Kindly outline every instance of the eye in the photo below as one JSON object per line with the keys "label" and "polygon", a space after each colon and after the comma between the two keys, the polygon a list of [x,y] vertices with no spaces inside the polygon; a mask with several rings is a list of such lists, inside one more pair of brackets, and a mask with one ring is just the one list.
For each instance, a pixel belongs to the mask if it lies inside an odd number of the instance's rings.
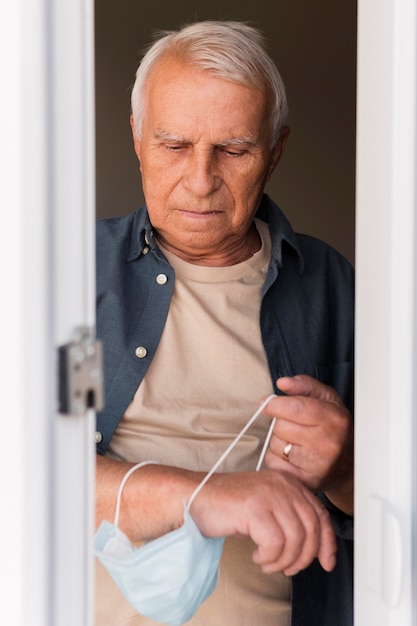
{"label": "eye", "polygon": [[246,150],[236,149],[234,149],[230,147],[224,147],[223,146],[222,151],[226,156],[233,158],[238,158],[243,156],[246,154]]}
{"label": "eye", "polygon": [[174,152],[178,152],[184,149],[186,147],[182,144],[166,144],[165,146],[169,151]]}

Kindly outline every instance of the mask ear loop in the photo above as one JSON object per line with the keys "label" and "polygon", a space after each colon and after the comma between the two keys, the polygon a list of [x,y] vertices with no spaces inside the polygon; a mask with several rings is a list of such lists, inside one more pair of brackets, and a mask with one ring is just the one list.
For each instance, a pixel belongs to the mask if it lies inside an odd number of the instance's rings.
{"label": "mask ear loop", "polygon": [[275,416],[272,420],[265,440],[264,445],[262,450],[256,467],[256,471],[259,471],[261,467],[267,450],[269,445],[269,443],[273,433],[274,427],[276,420]]}
{"label": "mask ear loop", "polygon": [[138,469],[146,465],[153,464],[157,464],[157,461],[144,461],[133,466],[127,471],[122,480],[119,486],[117,497],[115,514],[114,521],[114,526],[118,527],[119,518],[120,512],[121,500],[122,492],[127,481],[130,476]]}
{"label": "mask ear loop", "polygon": [[[195,490],[191,495],[186,506],[189,511],[191,506],[191,505],[195,498],[210,478],[215,472],[238,442],[252,425],[272,398],[276,397],[276,394],[272,394],[268,396],[249,420],[234,440],[228,447],[218,460]],[[272,435],[275,418],[274,418],[270,426],[256,469],[257,472],[262,464],[267,448],[270,439]]]}

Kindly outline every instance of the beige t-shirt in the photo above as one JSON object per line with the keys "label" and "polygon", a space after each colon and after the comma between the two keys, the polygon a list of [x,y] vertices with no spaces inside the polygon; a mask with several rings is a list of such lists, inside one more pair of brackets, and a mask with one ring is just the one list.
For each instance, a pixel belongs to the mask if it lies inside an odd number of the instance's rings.
{"label": "beige t-shirt", "polygon": [[[209,267],[192,265],[163,250],[175,270],[176,281],[167,321],[155,356],[146,375],[112,437],[109,455],[132,462],[154,460],[164,464],[200,471],[209,471],[258,407],[261,398],[273,392],[267,361],[261,338],[259,324],[261,292],[272,253],[268,225],[256,219],[256,225],[262,240],[262,248],[245,262],[228,267]],[[216,589],[187,624],[194,626],[288,626],[290,622],[290,581],[282,574],[266,575],[250,559],[255,545],[247,538],[227,538],[221,562],[219,582]],[[96,626],[150,626],[156,623],[139,615],[127,604],[103,567],[98,562],[97,575]],[[225,472],[254,470],[269,426],[269,420],[261,415],[218,470]]]}

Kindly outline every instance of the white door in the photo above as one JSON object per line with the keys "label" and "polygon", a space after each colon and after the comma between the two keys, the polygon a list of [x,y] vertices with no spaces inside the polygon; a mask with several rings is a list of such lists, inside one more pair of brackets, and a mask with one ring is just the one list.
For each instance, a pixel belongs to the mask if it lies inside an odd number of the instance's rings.
{"label": "white door", "polygon": [[[100,374],[96,366],[95,344],[88,339],[94,332],[94,199],[93,4],[92,0],[51,1],[41,0],[2,2],[0,10],[0,58],[2,93],[0,100],[1,218],[0,236],[1,338],[2,444],[0,458],[1,509],[0,520],[1,561],[0,576],[0,603],[3,622],[13,626],[87,626],[92,623],[93,570],[92,566],[94,434],[94,405]],[[80,338],[75,355],[68,346],[61,354],[69,374],[61,380],[63,392],[59,393],[59,347],[69,344]],[[77,337],[77,329],[88,329],[85,336]]]}
{"label": "white door", "polygon": [[416,507],[417,395],[417,317],[416,313],[417,259],[416,237],[417,189],[417,8],[415,0],[358,0],[358,127],[357,140],[357,313],[356,358],[356,422],[355,617],[355,626],[410,626],[417,623],[416,561],[417,516]]}

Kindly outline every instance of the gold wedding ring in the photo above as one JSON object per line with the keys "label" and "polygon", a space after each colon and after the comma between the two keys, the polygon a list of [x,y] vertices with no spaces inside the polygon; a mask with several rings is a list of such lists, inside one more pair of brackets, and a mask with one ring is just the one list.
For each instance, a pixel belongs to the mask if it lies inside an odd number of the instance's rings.
{"label": "gold wedding ring", "polygon": [[289,456],[292,448],[292,444],[288,442],[284,447],[283,452],[283,459],[289,462]]}

